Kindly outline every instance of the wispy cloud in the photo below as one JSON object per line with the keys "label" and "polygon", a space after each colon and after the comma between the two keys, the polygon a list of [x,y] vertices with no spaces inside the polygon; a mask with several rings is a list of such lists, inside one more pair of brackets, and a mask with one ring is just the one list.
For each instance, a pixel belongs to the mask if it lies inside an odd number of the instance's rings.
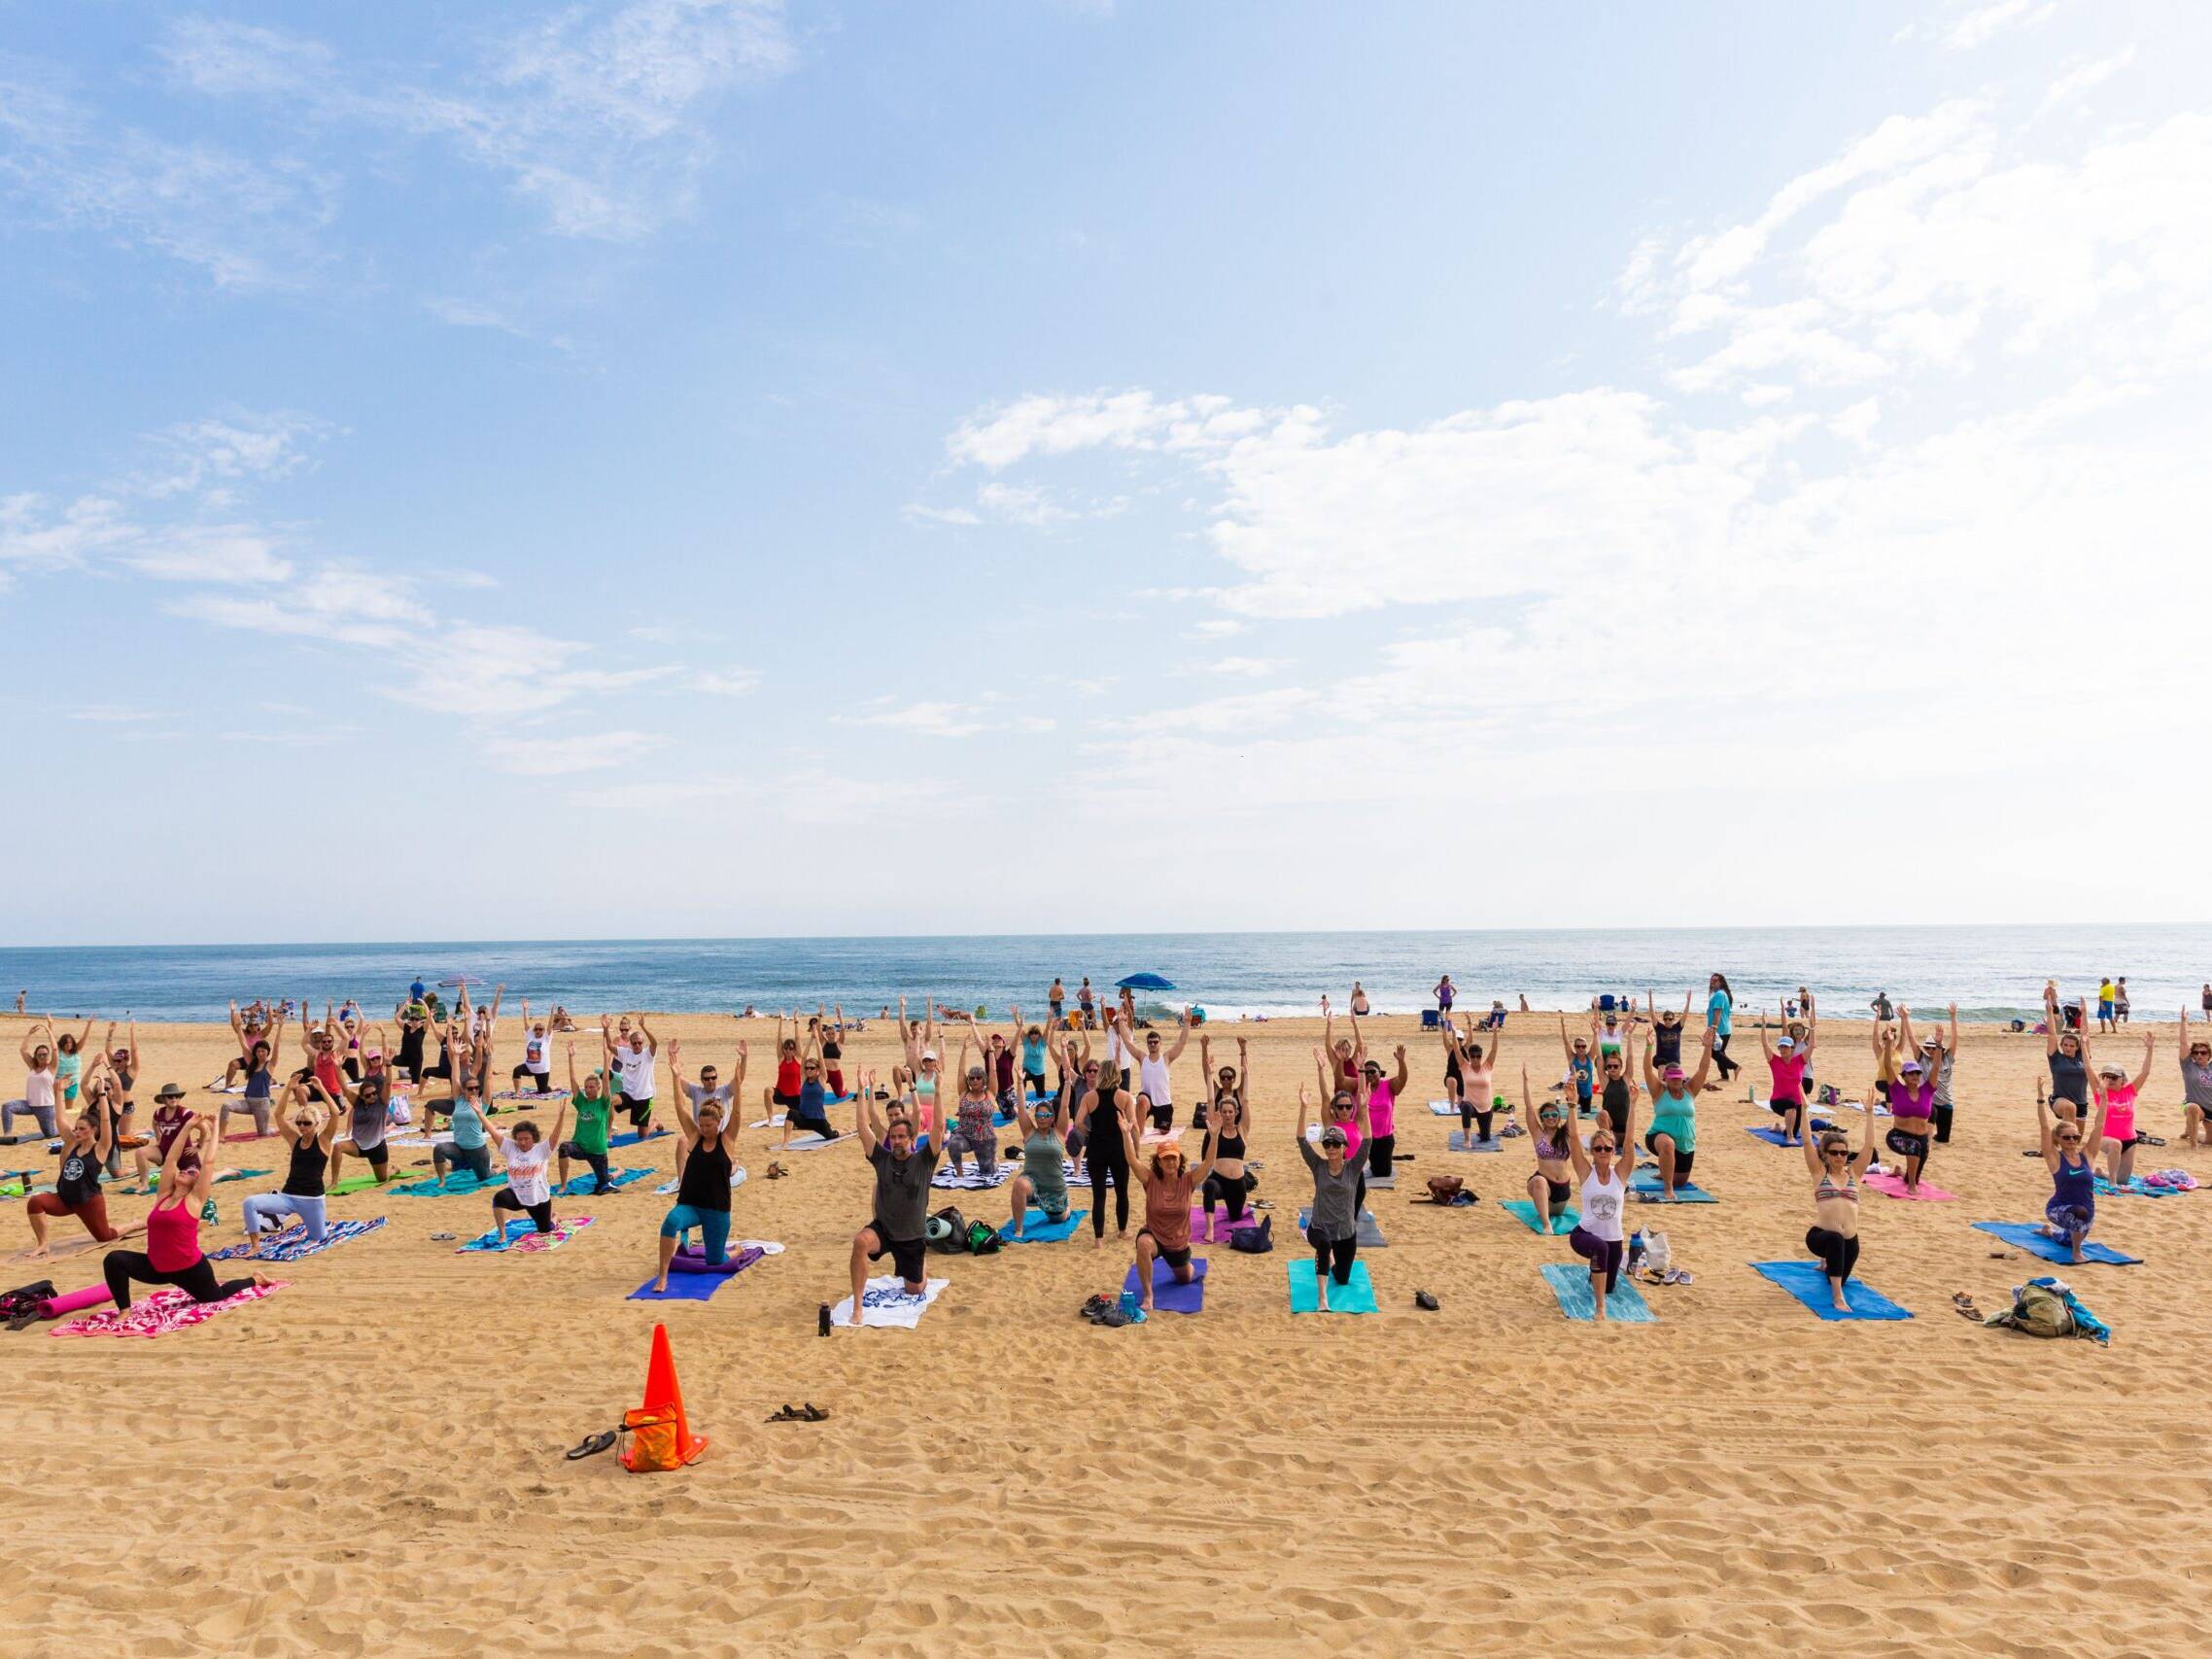
{"label": "wispy cloud", "polygon": [[923,737],[955,738],[970,736],[986,729],[984,711],[978,705],[944,701],[920,701],[901,703],[894,697],[881,697],[863,705],[864,712],[835,717],[837,723],[854,726],[881,727]]}

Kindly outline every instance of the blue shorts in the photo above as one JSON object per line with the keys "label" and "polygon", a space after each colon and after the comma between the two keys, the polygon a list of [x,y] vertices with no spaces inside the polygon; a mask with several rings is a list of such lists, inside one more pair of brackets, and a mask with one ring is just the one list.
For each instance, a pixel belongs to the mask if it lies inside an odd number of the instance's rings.
{"label": "blue shorts", "polygon": [[686,1230],[696,1228],[701,1232],[705,1250],[705,1261],[717,1266],[726,1261],[731,1215],[728,1210],[709,1210],[679,1203],[670,1209],[660,1228],[662,1238],[674,1238]]}
{"label": "blue shorts", "polygon": [[2114,1013],[2115,1005],[2113,1001],[2100,1000],[2097,1006],[2098,1019],[2111,1019]]}

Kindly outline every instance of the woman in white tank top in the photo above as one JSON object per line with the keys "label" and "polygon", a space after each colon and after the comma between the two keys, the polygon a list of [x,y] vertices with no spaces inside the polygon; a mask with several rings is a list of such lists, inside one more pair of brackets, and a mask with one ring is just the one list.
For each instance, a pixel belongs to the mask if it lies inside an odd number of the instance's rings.
{"label": "woman in white tank top", "polygon": [[[1607,1321],[1608,1296],[1616,1290],[1624,1254],[1624,1214],[1635,1158],[1634,1127],[1635,1096],[1630,1095],[1627,1123],[1618,1141],[1607,1119],[1602,1115],[1595,1122],[1588,1153],[1584,1151],[1579,1131],[1571,1117],[1565,1137],[1580,1188],[1580,1217],[1569,1239],[1572,1248],[1588,1262],[1595,1321]],[[1633,1070],[1634,1032],[1627,1039],[1624,1071]]]}

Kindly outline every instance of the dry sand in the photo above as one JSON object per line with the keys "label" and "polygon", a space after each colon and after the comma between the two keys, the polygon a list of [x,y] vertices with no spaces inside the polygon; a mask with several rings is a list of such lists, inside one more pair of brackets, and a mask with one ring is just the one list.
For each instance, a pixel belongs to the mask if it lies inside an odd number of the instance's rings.
{"label": "dry sand", "polygon": [[[1284,1285],[1306,1178],[1290,1142],[1313,1022],[1252,1024],[1257,1156],[1285,1244],[1264,1258],[1215,1249],[1204,1314],[1108,1331],[1076,1317],[1088,1293],[1118,1288],[1128,1258],[1078,1239],[938,1264],[952,1285],[917,1330],[815,1334],[816,1304],[843,1296],[849,1235],[868,1217],[870,1185],[854,1146],[791,1156],[792,1178],[770,1183],[763,1134],[747,1131],[734,1231],[789,1245],[705,1303],[634,1303],[665,1204],[648,1187],[560,1205],[596,1223],[555,1255],[463,1258],[430,1234],[481,1230],[488,1200],[362,1194],[332,1201],[333,1217],[391,1216],[382,1232],[279,1270],[289,1289],[154,1342],[4,1333],[6,1652],[192,1653],[1107,1653],[1573,1649],[1611,1653],[2200,1652],[2212,1319],[2204,1296],[2212,1194],[2103,1201],[2097,1235],[2149,1261],[2068,1275],[2118,1334],[2110,1349],[1978,1331],[1949,1308],[1960,1289],[1991,1309],[2042,1266],[1967,1226],[2038,1217],[2050,1183],[2029,1146],[2041,1039],[1973,1031],[1957,1066],[1958,1131],[1930,1171],[1957,1203],[1865,1202],[1863,1276],[1919,1316],[1909,1324],[1823,1324],[1745,1264],[1800,1255],[1811,1203],[1802,1156],[1753,1141],[1744,1080],[1701,1103],[1698,1177],[1722,1202],[1636,1215],[1666,1227],[1695,1286],[1645,1291],[1660,1324],[1604,1329],[1564,1320],[1537,1269],[1570,1255],[1499,1212],[1531,1167],[1525,1140],[1482,1158],[1446,1153],[1438,1050],[1406,1020],[1375,1020],[1369,1041],[1413,1045],[1400,1187],[1370,1196],[1391,1247],[1366,1254],[1382,1308],[1375,1318],[1292,1318]],[[562,1451],[639,1401],[653,1323],[670,1329],[691,1420],[712,1447],[689,1471],[639,1477]],[[230,1049],[225,1029],[146,1027],[141,1103],[162,1080],[204,1084]],[[2145,1156],[2212,1178],[2212,1153],[2183,1149],[2169,1027],[2143,1121],[2174,1143]],[[693,1016],[661,1027],[726,1068],[742,1033],[764,1084],[772,1025]],[[1815,1070],[1858,1091],[1869,1077],[1864,1026],[1829,1026]],[[1514,1018],[1504,1066],[1556,1077],[1560,1050],[1538,1019]],[[1433,1171],[1464,1173],[1483,1202],[1457,1212],[1412,1202]],[[890,1063],[895,1034],[882,1024],[847,1046],[847,1069]],[[7,1277],[95,1280],[97,1250]],[[238,1196],[275,1182],[226,1185],[210,1247],[237,1237]],[[823,1425],[763,1423],[781,1402],[810,1400],[835,1414]],[[10,1250],[29,1242],[19,1202],[0,1213]],[[1003,1220],[1003,1193],[962,1195],[968,1213]],[[668,1139],[616,1161],[674,1163]],[[1196,1042],[1176,1068],[1179,1090],[1197,1088]],[[1736,1039],[1763,1087],[1754,1034]]]}

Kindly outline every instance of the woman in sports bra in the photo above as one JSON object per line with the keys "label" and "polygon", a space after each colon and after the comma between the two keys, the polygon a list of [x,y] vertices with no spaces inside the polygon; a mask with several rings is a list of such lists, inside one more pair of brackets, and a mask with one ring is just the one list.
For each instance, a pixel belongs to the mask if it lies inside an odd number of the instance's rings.
{"label": "woman in sports bra", "polygon": [[2085,1141],[2085,1147],[2098,1149],[2106,1160],[2107,1178],[2114,1187],[2125,1188],[2131,1182],[2135,1149],[2142,1140],[2135,1123],[2135,1103],[2138,1090],[2148,1080],[2152,1067],[2155,1039],[2151,1030],[2146,1028],[2142,1065],[2133,1079],[2128,1080],[2120,1064],[2108,1061],[2095,1067],[2091,1086],[2101,1116],[2102,1129],[2098,1137]]}
{"label": "woman in sports bra", "polygon": [[2095,1173],[2087,1146],[2093,1145],[2105,1126],[2101,1112],[2086,1136],[2082,1124],[2064,1119],[2055,1123],[2045,1102],[2037,1101],[2041,1152],[2054,1183],[2053,1196],[2047,1201],[2044,1233],[2070,1248],[2070,1260],[2077,1264],[2084,1260],[2083,1249],[2093,1225],[2095,1212]]}
{"label": "woman in sports bra", "polygon": [[1814,1192],[1815,1219],[1806,1237],[1806,1248],[1822,1262],[1835,1309],[1849,1312],[1846,1289],[1859,1256],[1860,1181],[1874,1149],[1874,1115],[1870,1101],[1861,1148],[1853,1155],[1846,1132],[1833,1127],[1804,1141],[1804,1157],[1816,1183]]}
{"label": "woman in sports bra", "polygon": [[1524,1120],[1538,1165],[1527,1181],[1527,1190],[1541,1232],[1557,1232],[1572,1200],[1570,1146],[1579,1138],[1573,1117],[1564,1099],[1546,1101],[1539,1111],[1536,1104],[1525,1061],[1521,1069]]}
{"label": "woman in sports bra", "polygon": [[1611,1121],[1602,1118],[1593,1129],[1590,1150],[1585,1155],[1578,1132],[1570,1127],[1566,1143],[1580,1191],[1579,1220],[1570,1234],[1570,1247],[1588,1262],[1594,1320],[1604,1323],[1607,1317],[1607,1297],[1616,1290],[1625,1249],[1624,1212],[1635,1161],[1633,1097],[1625,1108],[1618,1140]]}
{"label": "woman in sports bra", "polygon": [[1246,1162],[1251,1124],[1245,1098],[1246,1082],[1249,1078],[1248,1044],[1242,1036],[1237,1039],[1239,1058],[1237,1066],[1214,1069],[1210,1057],[1210,1039],[1201,1034],[1201,1065],[1210,1089],[1210,1121],[1216,1130],[1214,1167],[1200,1191],[1208,1237],[1214,1236],[1213,1213],[1217,1203],[1226,1206],[1230,1228],[1244,1217],[1251,1184]]}

